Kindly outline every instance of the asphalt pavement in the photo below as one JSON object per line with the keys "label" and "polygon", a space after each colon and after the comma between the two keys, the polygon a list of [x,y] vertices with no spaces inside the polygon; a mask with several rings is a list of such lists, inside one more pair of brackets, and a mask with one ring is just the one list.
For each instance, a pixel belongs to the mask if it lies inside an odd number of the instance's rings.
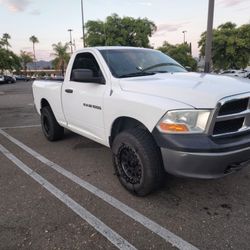
{"label": "asphalt pavement", "polygon": [[160,191],[143,198],[139,198],[132,195],[123,188],[114,174],[110,149],[66,130],[64,139],[53,143],[46,140],[42,133],[40,125],[40,118],[36,113],[34,106],[31,87],[33,82],[18,82],[14,84],[0,85],[0,249],[143,249],[249,249],[250,237],[250,166],[234,174],[221,179],[213,180],[206,180],[184,179],[171,176],[166,177],[165,185]]}

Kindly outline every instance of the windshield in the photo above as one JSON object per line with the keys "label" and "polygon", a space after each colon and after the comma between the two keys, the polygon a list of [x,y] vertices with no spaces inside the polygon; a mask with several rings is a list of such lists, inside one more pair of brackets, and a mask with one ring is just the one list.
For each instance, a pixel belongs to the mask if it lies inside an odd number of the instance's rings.
{"label": "windshield", "polygon": [[186,72],[185,68],[168,56],[161,52],[156,50],[136,49],[107,49],[103,50],[99,50],[108,65],[110,70],[114,77],[120,78],[131,77],[135,77],[148,75],[152,75],[158,73]]}

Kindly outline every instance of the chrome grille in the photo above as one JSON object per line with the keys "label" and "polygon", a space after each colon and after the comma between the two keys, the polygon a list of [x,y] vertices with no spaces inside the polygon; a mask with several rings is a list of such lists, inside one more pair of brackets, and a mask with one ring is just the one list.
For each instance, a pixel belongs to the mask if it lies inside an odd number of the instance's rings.
{"label": "chrome grille", "polygon": [[227,102],[223,105],[221,107],[218,114],[220,116],[233,114],[242,112],[248,109],[249,98],[243,98],[245,99],[235,100],[234,100]]}
{"label": "chrome grille", "polygon": [[230,135],[236,135],[241,133],[250,131],[250,93],[231,97],[223,99],[218,103],[217,108],[215,112],[215,116],[212,123],[212,127],[211,132],[214,137]]}

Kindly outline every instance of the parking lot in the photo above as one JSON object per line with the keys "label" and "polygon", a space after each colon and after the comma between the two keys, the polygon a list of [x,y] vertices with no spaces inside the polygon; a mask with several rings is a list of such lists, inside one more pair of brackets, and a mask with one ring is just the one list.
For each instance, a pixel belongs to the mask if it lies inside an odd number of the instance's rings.
{"label": "parking lot", "polygon": [[167,176],[164,188],[153,194],[143,198],[136,197],[127,192],[120,184],[114,173],[110,149],[66,130],[64,139],[53,143],[46,140],[41,130],[39,117],[34,109],[31,86],[33,82],[18,82],[14,84],[0,85],[0,242],[0,249],[157,249],[249,249],[250,237],[250,166],[234,174],[218,180],[202,180],[184,179]]}

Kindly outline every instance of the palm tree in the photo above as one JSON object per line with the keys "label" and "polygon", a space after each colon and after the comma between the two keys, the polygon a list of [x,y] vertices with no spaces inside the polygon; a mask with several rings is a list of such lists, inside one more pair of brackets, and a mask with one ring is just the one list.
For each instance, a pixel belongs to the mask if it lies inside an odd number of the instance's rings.
{"label": "palm tree", "polygon": [[11,39],[11,37],[8,33],[4,33],[2,37],[2,39],[4,43],[4,46],[5,44],[7,51],[10,46],[9,41],[7,40]]}
{"label": "palm tree", "polygon": [[32,42],[33,46],[33,51],[34,61],[36,61],[35,48],[35,44],[38,43],[39,43],[39,41],[37,37],[33,35],[29,38],[30,42]]}
{"label": "palm tree", "polygon": [[58,44],[54,44],[52,45],[54,53],[51,55],[55,56],[55,59],[53,61],[53,66],[58,69],[60,69],[63,76],[64,76],[65,69],[67,65],[70,58],[70,56],[68,52],[67,52],[69,48],[69,44],[67,43],[64,44],[64,45],[60,42],[56,43]]}
{"label": "palm tree", "polygon": [[27,73],[27,64],[33,62],[33,58],[31,53],[24,51],[21,50],[20,53],[20,60],[25,73],[26,75]]}

